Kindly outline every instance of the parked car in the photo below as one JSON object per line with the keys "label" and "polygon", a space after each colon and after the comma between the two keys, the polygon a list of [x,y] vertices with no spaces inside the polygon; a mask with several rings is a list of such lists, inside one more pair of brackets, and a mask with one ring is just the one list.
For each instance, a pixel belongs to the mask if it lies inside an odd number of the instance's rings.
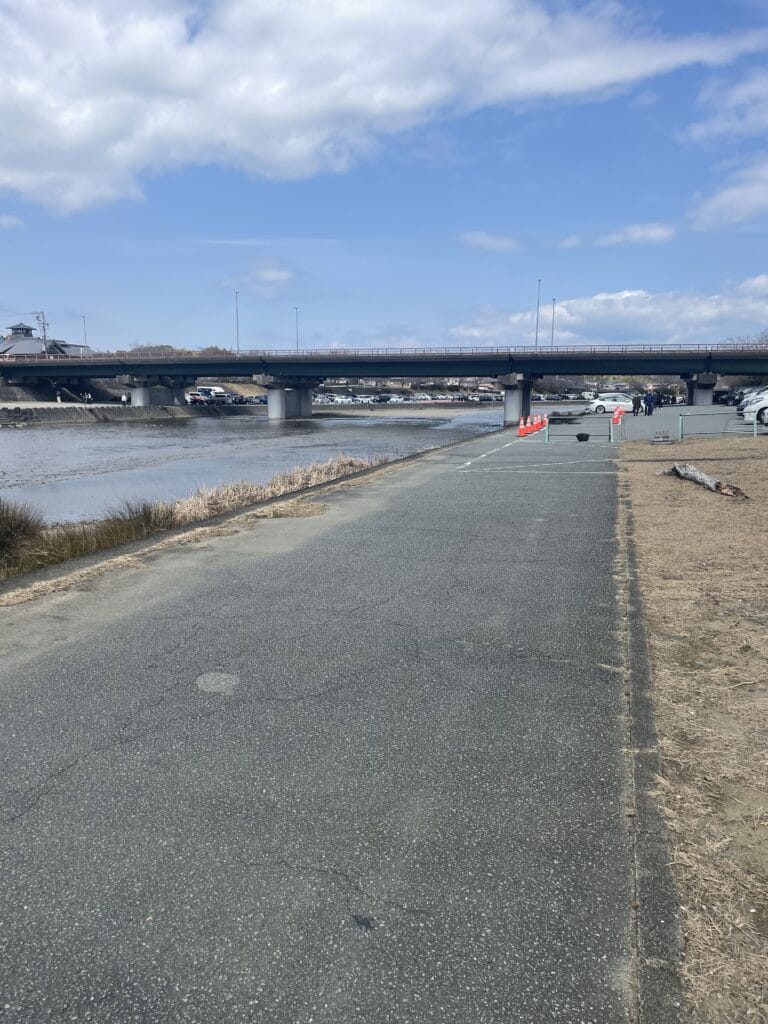
{"label": "parked car", "polygon": [[205,404],[203,405],[225,404],[227,400],[226,393],[213,392],[210,388],[196,388],[186,394],[186,404],[197,405]]}
{"label": "parked car", "polygon": [[753,423],[756,421],[768,427],[768,389],[756,396],[744,409],[742,414],[745,423]]}
{"label": "parked car", "polygon": [[215,386],[199,386],[188,394],[191,396],[202,396],[206,404],[223,404],[227,403],[228,397],[228,393],[222,388]]}
{"label": "parked car", "polygon": [[737,407],[737,414],[742,417],[747,406],[752,405],[762,397],[768,393],[768,387],[763,387],[759,388],[751,389],[746,393]]}
{"label": "parked car", "polygon": [[597,398],[590,402],[587,408],[589,412],[600,414],[613,412],[620,407],[626,412],[632,410],[632,397],[627,394],[619,392],[600,394]]}

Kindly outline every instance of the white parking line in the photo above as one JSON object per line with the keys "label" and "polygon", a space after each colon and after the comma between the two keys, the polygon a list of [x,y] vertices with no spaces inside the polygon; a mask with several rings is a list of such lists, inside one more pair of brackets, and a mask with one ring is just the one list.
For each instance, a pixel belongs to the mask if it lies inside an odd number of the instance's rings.
{"label": "white parking line", "polygon": [[526,437],[519,437],[514,440],[494,449],[488,451],[471,459],[460,466],[459,470],[463,469],[482,459],[487,458],[488,455],[493,454],[520,442],[529,439]]}

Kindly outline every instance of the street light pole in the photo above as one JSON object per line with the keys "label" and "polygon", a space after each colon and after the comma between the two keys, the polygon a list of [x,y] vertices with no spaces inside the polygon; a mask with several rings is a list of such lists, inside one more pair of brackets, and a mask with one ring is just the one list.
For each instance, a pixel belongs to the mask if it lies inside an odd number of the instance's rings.
{"label": "street light pole", "polygon": [[86,315],[82,313],[83,329],[83,343],[84,347],[87,347],[87,340],[86,319]]}
{"label": "street light pole", "polygon": [[239,291],[235,290],[235,309],[236,331],[236,346],[237,358],[240,354],[240,343],[239,320]]}
{"label": "street light pole", "polygon": [[539,325],[540,303],[540,296],[542,279],[538,279],[537,298],[536,318],[535,339],[535,348],[538,349]]}
{"label": "street light pole", "polygon": [[557,299],[553,298],[552,303],[552,315],[551,338],[551,349],[555,348],[554,347],[554,336],[555,318],[555,314],[556,300]]}
{"label": "street light pole", "polygon": [[295,322],[296,344],[296,351],[299,352],[299,327],[298,306],[295,306]]}

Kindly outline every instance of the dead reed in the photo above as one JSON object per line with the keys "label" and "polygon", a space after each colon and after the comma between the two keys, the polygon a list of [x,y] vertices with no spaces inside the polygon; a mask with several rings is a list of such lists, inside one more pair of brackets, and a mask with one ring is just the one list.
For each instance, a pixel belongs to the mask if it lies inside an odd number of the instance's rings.
{"label": "dead reed", "polygon": [[362,459],[340,454],[333,458],[278,474],[265,484],[241,481],[214,488],[200,488],[189,497],[172,502],[127,501],[100,520],[46,526],[41,514],[29,506],[0,499],[0,579],[8,579],[23,573],[146,538],[166,530],[197,524],[223,513],[236,511],[265,500],[301,491],[309,487],[327,483],[386,462],[386,458]]}

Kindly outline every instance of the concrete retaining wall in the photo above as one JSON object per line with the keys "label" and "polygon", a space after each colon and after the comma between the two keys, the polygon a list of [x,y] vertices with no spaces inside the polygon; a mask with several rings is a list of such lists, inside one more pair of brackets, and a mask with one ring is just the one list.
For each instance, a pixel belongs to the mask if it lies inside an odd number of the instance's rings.
{"label": "concrete retaining wall", "polygon": [[129,406],[93,406],[56,404],[58,405],[0,408],[0,426],[17,427],[40,425],[62,425],[85,424],[131,421],[155,422],[196,417],[226,417],[234,415],[264,415],[264,407],[255,406],[200,407],[182,406],[133,407]]}

